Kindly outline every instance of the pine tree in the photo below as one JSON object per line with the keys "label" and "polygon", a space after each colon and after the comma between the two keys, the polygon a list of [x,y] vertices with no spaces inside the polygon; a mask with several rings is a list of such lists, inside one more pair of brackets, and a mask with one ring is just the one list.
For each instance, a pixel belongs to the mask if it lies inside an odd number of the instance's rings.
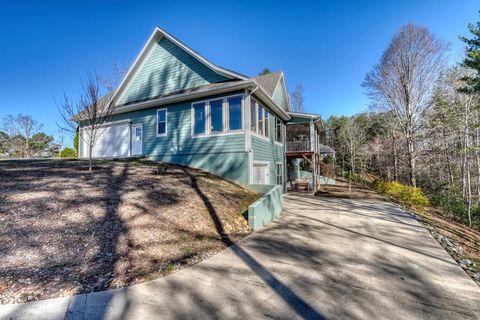
{"label": "pine tree", "polygon": [[473,38],[461,37],[460,38],[466,45],[466,56],[463,62],[464,66],[471,69],[475,71],[475,75],[472,76],[465,79],[468,83],[468,84],[472,86],[474,91],[480,92],[480,21],[475,25],[469,22],[468,28]]}

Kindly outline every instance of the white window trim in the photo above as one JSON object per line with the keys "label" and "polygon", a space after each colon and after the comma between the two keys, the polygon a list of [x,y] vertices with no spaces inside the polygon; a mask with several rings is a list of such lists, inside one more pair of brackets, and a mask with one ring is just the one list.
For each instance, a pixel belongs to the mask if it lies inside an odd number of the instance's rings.
{"label": "white window trim", "polygon": [[258,111],[260,105],[263,109],[262,116],[263,116],[262,127],[265,134],[265,114],[268,114],[268,120],[270,120],[270,115],[273,114],[269,109],[259,102],[254,98],[251,99],[255,102],[255,129],[257,130],[251,130],[252,136],[262,139],[266,141],[271,141],[270,128],[270,122],[268,126],[269,128],[268,133],[267,135],[259,133]]}
{"label": "white window trim", "polygon": [[[281,142],[284,139],[282,139],[283,131],[283,125],[282,121],[275,116],[274,115],[275,122],[274,120],[275,125],[274,132],[274,141],[278,146],[282,146],[283,148],[283,142]],[[278,141],[276,139],[276,133],[277,127],[276,122],[279,121],[280,123],[280,138],[281,141]]]}
{"label": "white window trim", "polygon": [[[163,137],[167,136],[168,132],[168,112],[167,108],[161,108],[156,110],[156,137]],[[159,117],[158,115],[159,111],[165,111],[165,133],[160,134],[158,133],[159,125],[158,127],[159,121]]]}
{"label": "white window trim", "polygon": [[[215,98],[205,100],[197,101],[191,103],[191,138],[199,138],[217,136],[224,136],[242,134],[245,132],[245,124],[243,119],[244,109],[244,94],[235,94],[231,95]],[[229,110],[228,99],[233,97],[241,97],[241,112],[242,128],[237,130],[229,130],[228,125],[228,118]],[[223,130],[214,132],[211,131],[211,116],[210,101],[217,101],[222,100],[222,118]],[[194,134],[195,126],[195,118],[194,105],[204,103],[205,103],[205,108],[206,124],[205,133],[199,134]]]}
{"label": "white window trim", "polygon": [[282,182],[281,186],[282,185],[284,184],[284,180],[285,178],[284,173],[283,162],[276,162],[275,165],[276,163],[275,172],[275,184],[278,185],[279,185],[277,181],[277,177],[279,176],[278,171],[278,167],[276,166],[281,165],[281,170]]}
{"label": "white window trim", "polygon": [[[252,165],[250,169],[250,172],[252,185],[269,185],[271,184],[270,169],[270,163],[269,161],[253,160]],[[266,164],[267,166],[267,170],[268,176],[270,180],[266,184],[262,184],[254,183],[253,174],[253,168],[255,164]]]}
{"label": "white window trim", "polygon": [[[244,111],[244,102],[243,95],[233,95],[235,96],[230,96],[225,98],[224,102],[225,106],[224,105],[225,113],[225,125],[226,131],[230,133],[233,132],[242,132],[245,130]],[[229,97],[230,98],[234,98],[236,97],[240,97],[241,99],[241,107],[240,111],[241,113],[240,117],[241,121],[241,128],[239,129],[230,129],[230,106],[228,102]]]}

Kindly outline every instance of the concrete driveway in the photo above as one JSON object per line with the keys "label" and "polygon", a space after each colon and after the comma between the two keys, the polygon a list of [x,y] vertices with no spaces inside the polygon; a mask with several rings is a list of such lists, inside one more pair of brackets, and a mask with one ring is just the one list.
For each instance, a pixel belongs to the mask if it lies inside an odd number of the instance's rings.
{"label": "concrete driveway", "polygon": [[123,289],[18,305],[0,306],[0,319],[133,319],[252,319],[267,318],[290,319],[296,318],[311,319],[480,319],[480,289],[418,222],[393,205],[375,201],[317,198],[306,195],[289,194],[285,199],[285,214],[272,224],[219,254],[195,266],[164,278]]}

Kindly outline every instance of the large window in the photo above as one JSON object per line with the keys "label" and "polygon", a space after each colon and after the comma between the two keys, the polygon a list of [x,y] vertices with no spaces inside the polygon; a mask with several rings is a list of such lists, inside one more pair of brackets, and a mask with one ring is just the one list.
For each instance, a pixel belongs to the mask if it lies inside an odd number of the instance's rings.
{"label": "large window", "polygon": [[243,123],[242,116],[243,112],[242,107],[242,96],[235,96],[218,99],[214,99],[207,101],[192,104],[192,120],[193,126],[192,131],[194,136],[200,136],[212,134],[218,134],[227,133],[231,131],[241,131],[243,128]]}
{"label": "large window", "polygon": [[265,108],[264,111],[264,135],[267,137],[269,137],[269,121],[270,121],[269,117],[269,113]]}
{"label": "large window", "polygon": [[276,163],[276,184],[279,185],[283,185],[283,163]]}
{"label": "large window", "polygon": [[281,143],[282,143],[282,123],[279,119],[275,118],[275,141]]}
{"label": "large window", "polygon": [[233,97],[227,98],[228,118],[228,129],[232,131],[237,130],[241,130],[242,128],[242,99],[239,95],[238,97]]}
{"label": "large window", "polygon": [[256,122],[257,113],[256,108],[257,104],[255,100],[253,99],[251,99],[251,131],[256,133],[257,131],[257,120]]}
{"label": "large window", "polygon": [[163,136],[167,134],[167,109],[158,109],[157,112],[157,136]]}
{"label": "large window", "polygon": [[258,113],[258,132],[256,132],[260,135],[264,135],[264,110],[262,106],[260,105],[259,104],[257,109]]}
{"label": "large window", "polygon": [[194,131],[195,135],[204,134],[206,133],[206,103],[202,102],[203,103],[198,103],[193,105],[194,113]]}
{"label": "large window", "polygon": [[210,132],[223,132],[223,101],[221,100],[213,100],[215,101],[210,101],[209,105],[210,105],[211,124],[211,128]]}
{"label": "large window", "polygon": [[268,138],[269,136],[269,114],[268,110],[255,100],[251,98],[251,128],[252,132],[258,135],[264,136]]}

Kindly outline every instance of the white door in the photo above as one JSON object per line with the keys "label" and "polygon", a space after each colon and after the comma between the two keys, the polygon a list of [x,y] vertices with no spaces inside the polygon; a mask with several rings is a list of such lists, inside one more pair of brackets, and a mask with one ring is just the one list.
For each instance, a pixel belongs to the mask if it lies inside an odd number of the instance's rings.
{"label": "white door", "polygon": [[[98,129],[95,135],[96,139],[92,151],[92,157],[96,158],[107,157],[127,157],[129,154],[130,144],[129,146],[130,136],[129,123],[124,121],[125,122],[111,123],[103,127]],[[85,157],[89,156],[88,138],[90,133],[89,129],[85,128],[81,134],[86,138],[82,138],[82,156]]]}
{"label": "white door", "polygon": [[252,171],[253,177],[253,184],[260,184],[264,185],[266,184],[270,184],[269,173],[269,165],[268,163],[264,163],[254,162],[253,165],[253,173]]}
{"label": "white door", "polygon": [[132,155],[142,155],[142,147],[143,133],[142,126],[141,124],[137,124],[132,126]]}

